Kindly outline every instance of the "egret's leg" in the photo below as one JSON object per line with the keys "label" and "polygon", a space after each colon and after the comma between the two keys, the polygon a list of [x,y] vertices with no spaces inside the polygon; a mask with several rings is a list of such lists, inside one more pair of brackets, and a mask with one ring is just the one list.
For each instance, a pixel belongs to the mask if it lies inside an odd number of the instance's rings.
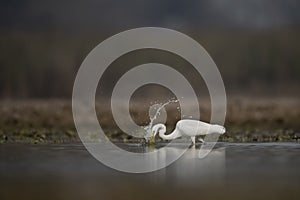
{"label": "egret's leg", "polygon": [[192,143],[194,146],[196,143],[196,137],[194,136],[191,137]]}

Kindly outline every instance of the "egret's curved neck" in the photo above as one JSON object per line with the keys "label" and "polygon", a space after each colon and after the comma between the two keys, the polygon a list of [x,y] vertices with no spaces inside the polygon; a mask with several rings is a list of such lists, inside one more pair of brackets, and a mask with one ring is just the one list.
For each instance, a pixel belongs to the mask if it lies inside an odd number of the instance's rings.
{"label": "egret's curved neck", "polygon": [[170,140],[175,139],[179,137],[180,137],[178,133],[178,131],[175,127],[175,129],[171,134],[165,135],[166,129],[159,131],[159,135],[162,139],[166,140]]}

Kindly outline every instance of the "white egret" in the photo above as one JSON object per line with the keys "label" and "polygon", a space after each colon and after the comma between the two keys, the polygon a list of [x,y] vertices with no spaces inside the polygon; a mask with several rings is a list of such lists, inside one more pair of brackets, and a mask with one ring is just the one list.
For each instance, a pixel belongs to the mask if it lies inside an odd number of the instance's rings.
{"label": "white egret", "polygon": [[[177,122],[175,129],[173,132],[167,135],[165,134],[166,132],[166,126],[163,124],[157,124],[153,126],[152,131],[152,141],[157,134],[158,133],[161,138],[165,140],[170,140],[175,139],[181,137],[190,137],[194,145],[195,143],[195,137],[197,136],[211,134],[215,134],[213,133],[219,134],[223,134],[227,131],[226,130],[223,126],[213,124],[209,124],[201,121],[196,120],[184,119]],[[204,142],[203,139],[202,142]]]}

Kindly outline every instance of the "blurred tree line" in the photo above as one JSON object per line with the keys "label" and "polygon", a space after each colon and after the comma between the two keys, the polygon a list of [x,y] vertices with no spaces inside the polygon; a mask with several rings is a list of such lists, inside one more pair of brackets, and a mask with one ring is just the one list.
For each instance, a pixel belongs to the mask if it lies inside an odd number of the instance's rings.
{"label": "blurred tree line", "polygon": [[[17,31],[2,31],[0,39],[0,97],[5,98],[38,98],[61,97],[70,97],[75,76],[80,65],[87,54],[98,44],[112,34],[100,32],[86,33],[51,32]],[[258,30],[254,31],[244,30],[214,30],[206,31],[200,30],[198,31],[180,30],[195,39],[207,50],[217,64],[222,75],[228,92],[237,92],[253,90],[258,90],[262,92],[266,92],[275,91],[279,93],[286,92],[296,92],[300,81],[300,58],[299,54],[300,50],[300,30],[294,29],[280,29],[276,30]]]}

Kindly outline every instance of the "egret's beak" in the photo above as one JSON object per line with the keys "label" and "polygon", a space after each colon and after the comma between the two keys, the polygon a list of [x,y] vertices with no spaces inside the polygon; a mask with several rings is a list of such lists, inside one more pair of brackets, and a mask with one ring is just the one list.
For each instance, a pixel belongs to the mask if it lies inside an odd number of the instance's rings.
{"label": "egret's beak", "polygon": [[149,144],[154,143],[155,143],[155,136],[153,131],[152,134],[152,135],[149,142],[151,143]]}

